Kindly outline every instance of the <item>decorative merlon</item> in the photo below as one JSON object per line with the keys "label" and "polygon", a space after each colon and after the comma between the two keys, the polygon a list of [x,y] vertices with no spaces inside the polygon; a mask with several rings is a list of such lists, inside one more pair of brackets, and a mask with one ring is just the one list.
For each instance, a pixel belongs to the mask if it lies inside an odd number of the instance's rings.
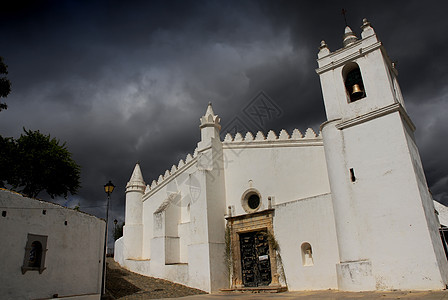
{"label": "decorative merlon", "polygon": [[178,164],[178,169],[182,168],[185,164],[184,160],[182,159],[181,159]]}
{"label": "decorative merlon", "polygon": [[265,140],[265,138],[264,134],[260,131],[258,131],[255,138],[256,141],[260,141]]}
{"label": "decorative merlon", "polygon": [[279,136],[279,140],[286,140],[290,139],[290,136],[286,130],[282,129],[280,132]]}
{"label": "decorative merlon", "polygon": [[305,133],[304,139],[305,137],[305,139],[314,138],[316,137],[316,134],[312,128],[308,128]]}
{"label": "decorative merlon", "polygon": [[254,140],[254,137],[252,133],[251,132],[247,132],[244,140],[246,141],[250,141]]}
{"label": "decorative merlon", "polygon": [[243,141],[243,138],[241,133],[236,133],[234,140],[235,141]]}
{"label": "decorative merlon", "polygon": [[274,140],[278,139],[278,138],[274,132],[275,131],[270,130],[268,133],[266,140]]}
{"label": "decorative merlon", "polygon": [[299,139],[303,138],[303,136],[301,132],[297,129],[295,129],[294,128],[293,133],[291,137],[291,139]]}

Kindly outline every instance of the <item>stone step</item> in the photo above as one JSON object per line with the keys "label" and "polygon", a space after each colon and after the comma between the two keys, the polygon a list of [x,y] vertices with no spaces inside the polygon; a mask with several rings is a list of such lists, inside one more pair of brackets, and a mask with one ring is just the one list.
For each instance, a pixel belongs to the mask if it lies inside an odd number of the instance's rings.
{"label": "stone step", "polygon": [[271,287],[269,286],[260,286],[258,287],[246,287],[236,288],[224,289],[220,289],[221,292],[237,292],[256,293],[279,293],[288,291],[286,286]]}

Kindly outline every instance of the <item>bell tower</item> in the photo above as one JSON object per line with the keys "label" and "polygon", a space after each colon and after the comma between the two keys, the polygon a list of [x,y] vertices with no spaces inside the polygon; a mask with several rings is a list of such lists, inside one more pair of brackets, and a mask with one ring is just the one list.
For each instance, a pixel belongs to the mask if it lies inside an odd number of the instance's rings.
{"label": "bell tower", "polygon": [[375,111],[379,108],[399,103],[404,110],[403,99],[396,78],[398,73],[394,64],[390,60],[382,44],[377,37],[374,30],[365,18],[362,27],[361,40],[358,39],[350,27],[346,26],[343,38],[343,48],[331,53],[326,43],[322,40],[318,57],[319,68],[317,72],[320,76],[328,120],[339,118],[344,120],[353,118],[363,114]]}
{"label": "bell tower", "polygon": [[368,21],[364,18],[360,40],[349,26],[345,28],[341,49],[331,52],[323,40],[319,48],[317,73],[320,77],[327,119],[321,126],[334,210],[340,260],[336,267],[339,289],[350,291],[402,289],[444,289],[448,279],[448,266],[438,231],[439,226],[414,137],[415,127],[407,113],[397,80],[397,70],[389,58],[383,45]]}

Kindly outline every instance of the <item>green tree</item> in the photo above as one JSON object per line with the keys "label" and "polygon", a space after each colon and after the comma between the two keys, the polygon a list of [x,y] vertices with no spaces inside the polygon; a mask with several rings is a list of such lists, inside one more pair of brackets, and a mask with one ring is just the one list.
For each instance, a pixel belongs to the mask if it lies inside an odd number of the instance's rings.
{"label": "green tree", "polygon": [[15,177],[17,173],[16,168],[17,170],[16,160],[17,162],[17,149],[16,144],[14,139],[10,138],[5,138],[0,135],[0,187],[5,188],[5,181],[14,182],[17,180]]}
{"label": "green tree", "polygon": [[[0,77],[0,97],[4,98],[8,96],[11,91],[11,83],[5,76],[1,76],[3,77]],[[9,74],[7,70],[8,66],[3,62],[3,59],[4,58],[0,57],[0,74],[3,75]],[[1,103],[0,101],[0,111],[8,108],[6,103]]]}
{"label": "green tree", "polygon": [[72,159],[71,154],[68,150],[65,143],[60,144],[59,140],[43,134],[38,131],[33,131],[24,129],[24,133],[16,140],[9,138],[0,138],[0,154],[3,158],[0,161],[0,175],[1,185],[9,184],[13,189],[30,197],[36,197],[40,192],[45,191],[53,198],[56,196],[62,196],[67,197],[68,193],[75,194],[80,187],[80,166]]}

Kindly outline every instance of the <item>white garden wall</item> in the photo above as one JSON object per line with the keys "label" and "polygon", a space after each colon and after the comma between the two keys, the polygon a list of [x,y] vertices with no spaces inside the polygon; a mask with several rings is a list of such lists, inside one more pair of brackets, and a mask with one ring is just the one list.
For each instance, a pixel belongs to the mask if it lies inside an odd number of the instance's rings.
{"label": "white garden wall", "polygon": [[[0,294],[2,299],[41,299],[52,298],[54,294],[59,297],[82,296],[88,299],[100,299],[102,273],[105,221],[96,217],[51,203],[28,198],[16,193],[1,189],[0,194],[0,209],[3,213],[0,217],[0,234],[1,238],[0,247],[0,270]],[[24,264],[25,249],[27,242],[28,234],[47,236],[44,269],[40,275],[39,270],[29,270],[22,274],[21,268]]]}

